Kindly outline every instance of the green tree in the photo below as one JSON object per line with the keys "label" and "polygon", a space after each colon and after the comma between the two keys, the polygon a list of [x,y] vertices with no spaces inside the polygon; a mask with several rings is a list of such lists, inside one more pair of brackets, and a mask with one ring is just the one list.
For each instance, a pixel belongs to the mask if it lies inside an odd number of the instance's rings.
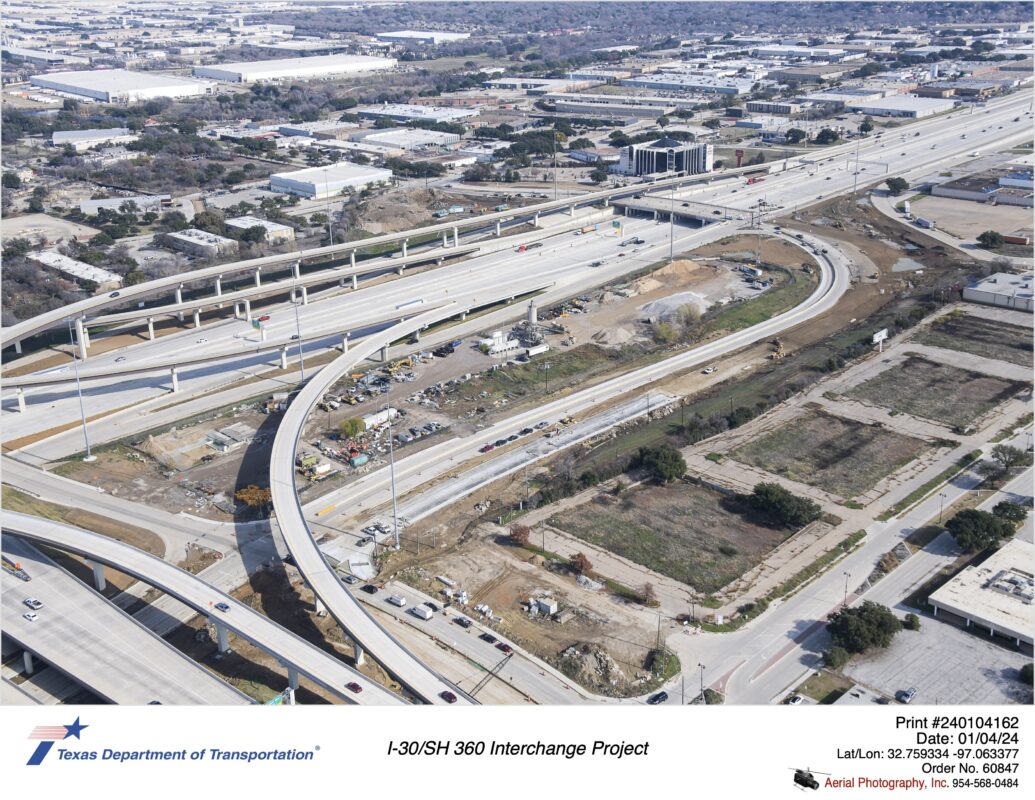
{"label": "green tree", "polygon": [[866,116],[863,121],[859,126],[858,130],[862,133],[868,133],[874,129],[874,124],[872,120],[869,116]]}
{"label": "green tree", "polygon": [[834,646],[824,652],[823,657],[825,665],[831,669],[838,670],[847,664],[851,657],[849,652],[842,647]]}
{"label": "green tree", "polygon": [[1030,662],[1023,665],[1018,672],[1018,677],[1020,681],[1030,686],[1033,685],[1033,672],[1035,672],[1035,668],[1033,668],[1033,664]]}
{"label": "green tree", "polygon": [[944,525],[959,545],[969,552],[977,552],[998,545],[1001,540],[1011,537],[1014,532],[1014,525],[991,513],[975,509],[966,509],[959,512]]}
{"label": "green tree", "polygon": [[260,243],[266,240],[267,233],[266,228],[260,225],[255,225],[247,228],[241,233],[241,241],[249,243]]}
{"label": "green tree", "polygon": [[755,509],[774,522],[784,527],[800,528],[818,519],[822,514],[822,509],[818,504],[810,499],[798,496],[777,483],[759,483],[754,488],[752,494],[747,496],[748,503]]}
{"label": "green tree", "polygon": [[638,462],[640,466],[648,471],[654,479],[662,483],[667,483],[683,476],[686,471],[686,463],[680,451],[668,444],[663,444],[657,447],[645,447],[640,449],[638,456]]}
{"label": "green tree", "polygon": [[225,235],[226,231],[225,222],[222,214],[213,210],[207,210],[194,215],[192,223],[195,228],[219,235]]}
{"label": "green tree", "polygon": [[244,503],[250,508],[260,509],[268,506],[271,502],[271,490],[268,488],[261,488],[253,484],[238,490],[234,495],[237,500]]}
{"label": "green tree", "polygon": [[12,172],[5,172],[0,180],[0,184],[3,188],[14,189],[18,189],[22,187],[22,182],[20,177],[16,174]]}
{"label": "green tree", "polygon": [[995,249],[1001,247],[1004,243],[1004,239],[1001,233],[992,230],[988,230],[981,233],[977,238],[978,243],[985,249]]}
{"label": "green tree", "polygon": [[668,117],[664,115],[660,115],[656,120],[657,126],[663,129],[671,123]]}
{"label": "green tree", "polygon": [[1023,505],[1005,500],[998,503],[993,507],[992,512],[995,516],[1012,523],[1019,523],[1024,521],[1028,515],[1028,511]]}
{"label": "green tree", "polygon": [[709,118],[701,123],[703,127],[715,130],[721,127],[721,121],[716,118]]}
{"label": "green tree", "polygon": [[365,430],[365,424],[361,418],[354,417],[342,420],[339,424],[339,432],[342,438],[351,439],[357,436]]}
{"label": "green tree", "polygon": [[910,185],[908,181],[900,177],[893,177],[887,179],[885,182],[890,192],[895,195],[899,195],[908,189],[909,189]]}
{"label": "green tree", "polygon": [[173,232],[183,230],[190,226],[184,214],[179,211],[172,211],[164,214],[161,218],[161,225],[164,230]]}
{"label": "green tree", "polygon": [[836,132],[829,128],[823,128],[816,136],[814,140],[817,144],[824,145],[836,143],[840,138]]}
{"label": "green tree", "polygon": [[597,184],[605,182],[608,178],[608,172],[606,167],[598,163],[589,174],[590,180]]}
{"label": "green tree", "polygon": [[1020,466],[1025,466],[1031,463],[1031,456],[1019,448],[1005,444],[997,444],[993,449],[991,453],[993,461],[999,466],[1000,472],[1005,473],[1014,468]]}
{"label": "green tree", "polygon": [[887,607],[870,601],[865,601],[859,606],[843,608],[831,617],[826,629],[830,635],[832,646],[842,648],[849,653],[861,653],[875,647],[884,648],[890,645],[894,637],[902,628],[902,623]]}
{"label": "green tree", "polygon": [[920,630],[921,624],[920,619],[915,613],[908,613],[903,623],[903,627],[914,632]]}

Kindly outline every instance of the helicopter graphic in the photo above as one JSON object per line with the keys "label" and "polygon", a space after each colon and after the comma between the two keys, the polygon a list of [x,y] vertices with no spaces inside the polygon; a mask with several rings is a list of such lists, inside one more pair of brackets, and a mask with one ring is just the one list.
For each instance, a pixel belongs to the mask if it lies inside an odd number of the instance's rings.
{"label": "helicopter graphic", "polygon": [[818,775],[829,775],[830,773],[816,771],[815,773],[809,768],[802,769],[800,768],[790,768],[794,770],[794,784],[802,790],[806,788],[816,790],[819,788],[819,781],[813,776]]}

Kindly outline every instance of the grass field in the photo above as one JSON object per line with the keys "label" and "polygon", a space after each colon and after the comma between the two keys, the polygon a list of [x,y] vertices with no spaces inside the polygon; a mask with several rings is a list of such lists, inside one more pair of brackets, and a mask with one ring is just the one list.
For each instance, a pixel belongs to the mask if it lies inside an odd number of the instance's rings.
{"label": "grass field", "polygon": [[927,447],[922,441],[890,431],[878,425],[869,425],[819,412],[812,412],[795,419],[791,423],[747,443],[730,454],[733,458],[777,475],[814,486],[847,499],[865,492],[886,476],[917,457]]}
{"label": "grass field", "polygon": [[1033,366],[1032,330],[1026,327],[1011,325],[1003,322],[961,314],[953,314],[945,317],[918,336],[916,341],[926,345],[958,351],[1029,367]]}
{"label": "grass field", "polygon": [[817,271],[808,274],[798,270],[786,270],[774,267],[773,274],[778,276],[781,272],[786,276],[781,285],[746,302],[730,304],[704,323],[702,331],[706,334],[722,330],[733,332],[763,322],[788,310],[803,302],[814,290],[817,284]]}
{"label": "grass field", "polygon": [[1019,392],[1025,385],[1020,382],[985,375],[933,362],[923,358],[912,356],[900,364],[855,387],[845,394],[850,397],[921,418],[957,427],[964,427],[990,410]]}
{"label": "grass field", "polygon": [[591,502],[556,514],[548,520],[549,525],[707,593],[718,590],[759,562],[765,555],[788,536],[788,532],[767,528],[728,510],[720,493],[698,486],[676,483],[668,486],[642,486],[628,491],[619,498],[602,496]]}

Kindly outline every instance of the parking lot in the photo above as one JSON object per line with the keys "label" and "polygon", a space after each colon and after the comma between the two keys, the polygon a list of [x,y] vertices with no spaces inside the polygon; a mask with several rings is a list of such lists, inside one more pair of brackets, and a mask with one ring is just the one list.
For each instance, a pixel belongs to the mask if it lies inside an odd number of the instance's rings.
{"label": "parking lot", "polygon": [[919,690],[912,704],[931,705],[942,703],[999,705],[1009,703],[1032,703],[1032,688],[1018,681],[1018,669],[1032,659],[1022,654],[988,642],[976,635],[924,616],[920,632],[902,630],[889,648],[853,660],[844,672],[851,678],[892,698],[900,691],[914,687]]}

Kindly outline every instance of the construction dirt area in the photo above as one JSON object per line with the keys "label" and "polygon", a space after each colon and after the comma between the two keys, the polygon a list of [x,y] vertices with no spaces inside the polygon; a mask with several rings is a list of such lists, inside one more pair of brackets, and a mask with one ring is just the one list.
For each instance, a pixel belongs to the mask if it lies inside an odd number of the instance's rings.
{"label": "construction dirt area", "polygon": [[[467,195],[430,188],[417,188],[407,187],[390,191],[362,203],[355,213],[355,225],[373,235],[379,235],[418,228],[426,224],[452,221],[492,210],[495,203],[481,195]],[[465,210],[435,218],[434,212],[448,209],[453,206],[462,206]],[[524,198],[517,196],[507,201],[510,206],[517,207],[524,204]]]}
{"label": "construction dirt area", "polygon": [[[641,695],[652,690],[658,682],[653,662],[656,637],[651,625],[646,623],[643,608],[599,589],[580,586],[574,573],[525,549],[507,544],[506,531],[488,523],[472,528],[462,542],[441,553],[421,560],[420,565],[401,569],[393,576],[431,595],[440,596],[444,585],[436,576],[445,576],[470,594],[469,606],[484,604],[491,608],[496,618],[491,627],[558,668],[585,687],[598,693],[616,697]],[[558,613],[552,616],[529,612],[529,600],[552,599],[558,604]]]}
{"label": "construction dirt area", "polygon": [[945,316],[924,330],[915,340],[923,344],[1003,361],[1028,367],[1033,367],[1032,328],[1014,325],[1001,321],[960,313],[952,313]]}

